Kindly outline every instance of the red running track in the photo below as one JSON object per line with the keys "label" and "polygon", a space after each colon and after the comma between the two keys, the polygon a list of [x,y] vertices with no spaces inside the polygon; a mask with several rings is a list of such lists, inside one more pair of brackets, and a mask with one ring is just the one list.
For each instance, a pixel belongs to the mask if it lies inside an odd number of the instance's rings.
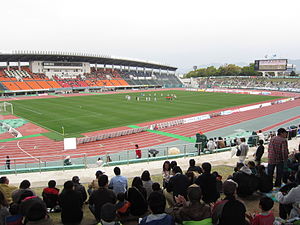
{"label": "red running track", "polygon": [[[5,151],[0,151],[0,159],[4,159],[6,155],[10,155],[11,158],[22,157],[32,157],[31,162],[36,162],[35,157],[44,156],[48,157],[47,161],[57,159],[61,155],[65,155],[83,153],[87,153],[87,156],[95,156],[109,152],[119,152],[123,150],[133,149],[135,144],[139,144],[141,148],[149,147],[178,140],[173,138],[156,134],[145,132],[136,134],[115,138],[79,145],[77,150],[63,151],[63,142],[56,142],[45,137],[40,137],[30,138],[19,141],[13,141],[4,143],[0,143],[0,149],[5,149]],[[284,103],[249,111],[237,113],[225,116],[216,117],[211,119],[201,121],[168,128],[161,130],[163,131],[186,136],[194,136],[199,130],[206,132],[218,129],[245,121],[253,119],[289,109],[300,106],[300,100]]]}

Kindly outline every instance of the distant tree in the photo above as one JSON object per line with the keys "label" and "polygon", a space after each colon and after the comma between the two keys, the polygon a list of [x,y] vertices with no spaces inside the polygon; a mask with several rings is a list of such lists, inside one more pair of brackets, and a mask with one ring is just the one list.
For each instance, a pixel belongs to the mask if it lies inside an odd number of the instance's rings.
{"label": "distant tree", "polygon": [[297,76],[296,72],[295,71],[291,71],[290,76]]}
{"label": "distant tree", "polygon": [[240,75],[243,76],[257,76],[261,75],[261,73],[257,71],[255,71],[254,66],[254,64],[252,63],[250,64],[248,65],[250,66],[245,66],[241,68],[241,72]]}
{"label": "distant tree", "polygon": [[229,65],[220,66],[218,70],[218,75],[221,76],[236,76],[240,75],[241,71],[241,68],[240,67],[233,64],[227,64]]}

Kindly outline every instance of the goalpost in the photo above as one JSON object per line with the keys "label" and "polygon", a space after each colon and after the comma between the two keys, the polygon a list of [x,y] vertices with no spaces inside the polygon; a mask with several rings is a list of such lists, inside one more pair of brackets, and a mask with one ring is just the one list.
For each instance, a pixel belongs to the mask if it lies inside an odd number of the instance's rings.
{"label": "goalpost", "polygon": [[0,114],[5,115],[13,114],[14,113],[13,108],[13,104],[8,102],[0,102]]}

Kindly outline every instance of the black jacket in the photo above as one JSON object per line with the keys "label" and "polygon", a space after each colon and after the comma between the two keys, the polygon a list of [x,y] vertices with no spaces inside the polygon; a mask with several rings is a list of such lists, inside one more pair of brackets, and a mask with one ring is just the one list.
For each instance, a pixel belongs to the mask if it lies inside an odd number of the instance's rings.
{"label": "black jacket", "polygon": [[200,186],[202,190],[203,196],[202,200],[206,203],[208,204],[209,203],[215,202],[220,196],[220,195],[217,189],[217,181],[215,176],[209,173],[204,173],[198,177],[194,183]]}
{"label": "black jacket", "polygon": [[177,174],[170,178],[167,188],[168,193],[169,192],[173,192],[173,196],[183,195],[187,200],[187,189],[190,183],[190,182],[187,176],[183,175],[184,174],[177,173]]}

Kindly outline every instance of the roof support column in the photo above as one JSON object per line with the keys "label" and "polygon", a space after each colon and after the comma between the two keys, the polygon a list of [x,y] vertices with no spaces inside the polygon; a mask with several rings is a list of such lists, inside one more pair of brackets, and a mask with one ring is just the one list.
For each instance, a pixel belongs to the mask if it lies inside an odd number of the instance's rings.
{"label": "roof support column", "polygon": [[138,67],[136,67],[136,73],[138,73]]}
{"label": "roof support column", "polygon": [[161,75],[161,67],[159,70],[159,74]]}
{"label": "roof support column", "polygon": [[7,69],[9,72],[10,68],[10,63],[9,62],[5,63],[7,64]]}
{"label": "roof support column", "polygon": [[104,71],[106,71],[106,64],[104,64]]}
{"label": "roof support column", "polygon": [[114,65],[112,65],[112,71],[114,71]]}
{"label": "roof support column", "polygon": [[143,71],[145,75],[146,70],[144,66]]}
{"label": "roof support column", "polygon": [[19,60],[18,63],[18,70],[21,70],[21,64]]}
{"label": "roof support column", "polygon": [[95,63],[95,69],[97,72],[97,63]]}
{"label": "roof support column", "polygon": [[132,71],[131,70],[130,66],[128,66],[128,72]]}
{"label": "roof support column", "polygon": [[122,73],[123,70],[122,65],[120,65],[120,70]]}
{"label": "roof support column", "polygon": [[169,70],[167,70],[167,75],[169,75]]}

